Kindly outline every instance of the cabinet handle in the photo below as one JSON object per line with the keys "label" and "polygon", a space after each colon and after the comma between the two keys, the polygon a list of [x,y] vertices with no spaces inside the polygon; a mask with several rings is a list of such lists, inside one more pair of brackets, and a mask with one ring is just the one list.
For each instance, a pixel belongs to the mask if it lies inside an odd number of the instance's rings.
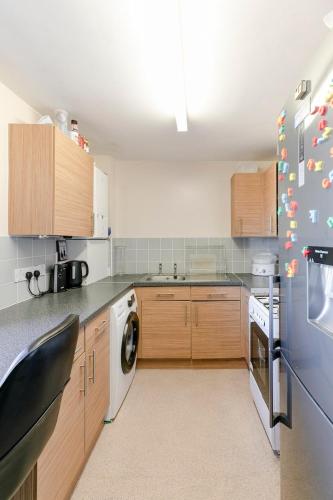
{"label": "cabinet handle", "polygon": [[195,308],[195,322],[197,328],[198,326],[198,305],[196,305]]}
{"label": "cabinet handle", "polygon": [[186,304],[184,304],[185,308],[185,327],[187,327],[188,323],[188,305]]}
{"label": "cabinet handle", "polygon": [[86,393],[86,376],[85,361],[81,366],[80,364],[80,369],[84,368],[83,369],[83,389],[80,389],[80,393],[81,391],[84,395],[85,397]]}
{"label": "cabinet handle", "polygon": [[160,298],[167,297],[174,297],[175,294],[173,293],[160,293],[156,295],[156,296]]}
{"label": "cabinet handle", "polygon": [[272,215],[270,215],[269,220],[269,231],[271,235],[272,233],[273,218]]}
{"label": "cabinet handle", "polygon": [[92,376],[89,376],[88,379],[92,381],[94,385],[95,383],[95,364],[96,356],[96,352],[94,349],[92,355],[89,355],[89,359],[92,358],[93,362],[93,372]]}
{"label": "cabinet handle", "polygon": [[208,297],[212,298],[217,297],[223,296],[227,295],[227,292],[221,292],[219,293],[214,293],[216,294],[212,293],[208,294]]}
{"label": "cabinet handle", "polygon": [[95,332],[96,336],[98,336],[103,333],[106,329],[107,324],[108,324],[107,320],[103,320],[99,326],[95,328]]}

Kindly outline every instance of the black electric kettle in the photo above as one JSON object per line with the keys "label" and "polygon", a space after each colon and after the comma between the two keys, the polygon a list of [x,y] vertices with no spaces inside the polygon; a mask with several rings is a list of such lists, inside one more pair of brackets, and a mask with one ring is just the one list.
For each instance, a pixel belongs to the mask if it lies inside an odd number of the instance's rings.
{"label": "black electric kettle", "polygon": [[[87,277],[89,273],[89,269],[88,265],[86,261],[72,260],[67,263],[67,288],[74,288],[81,287],[83,279]],[[85,266],[86,270],[85,274],[83,276],[82,270],[82,266]]]}

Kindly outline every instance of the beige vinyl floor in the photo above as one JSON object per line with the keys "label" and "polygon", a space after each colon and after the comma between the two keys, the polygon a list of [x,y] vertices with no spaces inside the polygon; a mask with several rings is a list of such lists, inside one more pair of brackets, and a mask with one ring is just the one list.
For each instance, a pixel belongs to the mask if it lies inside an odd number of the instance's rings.
{"label": "beige vinyl floor", "polygon": [[115,421],[111,424],[106,425],[94,449],[73,495],[73,500],[252,500],[278,500],[280,496],[279,471],[279,460],[272,452],[250,396],[248,385],[248,372],[244,369],[202,370],[140,370],[136,372],[135,380]]}

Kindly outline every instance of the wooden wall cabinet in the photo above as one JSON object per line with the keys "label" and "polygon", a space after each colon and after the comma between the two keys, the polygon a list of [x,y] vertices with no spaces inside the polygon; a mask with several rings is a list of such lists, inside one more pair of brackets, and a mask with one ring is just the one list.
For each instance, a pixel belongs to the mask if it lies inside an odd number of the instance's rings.
{"label": "wooden wall cabinet", "polygon": [[265,171],[256,173],[237,173],[232,176],[231,183],[231,237],[270,237],[277,236],[277,223],[276,212],[277,198],[276,175],[276,165],[274,164]]}
{"label": "wooden wall cabinet", "polygon": [[9,235],[40,235],[93,236],[93,159],[53,125],[42,125],[10,124],[9,132]]}

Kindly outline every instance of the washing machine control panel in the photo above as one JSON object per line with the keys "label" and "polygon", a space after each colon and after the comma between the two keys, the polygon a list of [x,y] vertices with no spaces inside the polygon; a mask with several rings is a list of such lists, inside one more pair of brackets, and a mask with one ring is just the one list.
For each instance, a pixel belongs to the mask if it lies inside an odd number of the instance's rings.
{"label": "washing machine control panel", "polygon": [[135,296],[133,293],[128,301],[128,307],[132,307],[132,306],[135,302]]}

